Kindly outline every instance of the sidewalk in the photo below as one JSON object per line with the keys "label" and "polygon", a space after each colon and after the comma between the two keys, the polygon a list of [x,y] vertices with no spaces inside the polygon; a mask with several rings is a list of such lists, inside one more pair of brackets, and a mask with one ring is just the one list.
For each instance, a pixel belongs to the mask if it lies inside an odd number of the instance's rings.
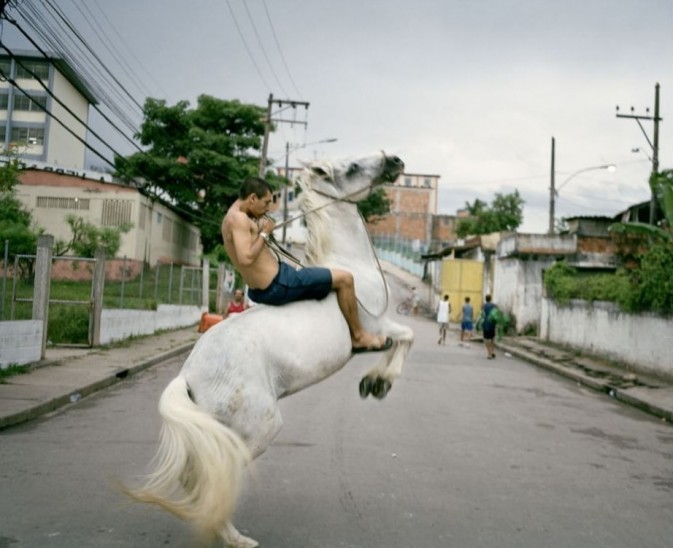
{"label": "sidewalk", "polygon": [[500,350],[575,381],[582,385],[604,393],[618,400],[647,412],[660,418],[664,421],[673,422],[673,381],[651,376],[619,367],[603,359],[578,355],[575,350],[563,347],[532,337],[506,337],[501,341],[496,341],[496,345]]}
{"label": "sidewalk", "polygon": [[46,359],[36,364],[28,373],[8,377],[0,387],[0,430],[35,418],[69,404],[119,381],[163,360],[190,350],[200,335],[197,331],[197,326],[129,340],[108,346],[90,349],[64,348],[47,348]]}

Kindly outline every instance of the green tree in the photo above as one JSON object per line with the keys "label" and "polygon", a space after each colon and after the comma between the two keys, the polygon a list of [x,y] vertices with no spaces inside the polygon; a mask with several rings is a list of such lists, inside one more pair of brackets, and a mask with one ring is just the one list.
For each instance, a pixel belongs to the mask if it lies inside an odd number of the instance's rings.
{"label": "green tree", "polygon": [[9,248],[9,256],[12,260],[16,254],[35,254],[37,239],[39,231],[33,228],[31,214],[23,208],[22,204],[14,195],[15,186],[19,183],[18,176],[21,170],[17,159],[12,158],[0,167],[0,249],[4,249],[4,243],[8,240]]}
{"label": "green tree", "polygon": [[377,188],[376,190],[372,191],[368,197],[357,204],[358,209],[366,221],[376,223],[378,219],[388,214],[390,211],[391,200],[387,196],[383,188]]}
{"label": "green tree", "polygon": [[523,220],[523,209],[524,201],[516,189],[513,193],[507,194],[496,193],[495,197],[490,206],[485,202],[476,198],[473,204],[465,203],[469,216],[459,221],[456,232],[459,237],[464,237],[468,235],[479,235],[502,231],[512,231],[519,227]]}
{"label": "green tree", "polygon": [[650,187],[664,215],[664,222],[662,226],[655,226],[645,223],[632,222],[626,223],[616,223],[610,226],[610,231],[619,234],[625,233],[647,235],[664,242],[673,242],[673,170],[665,170],[659,173],[653,173],[649,180]]}
{"label": "green tree", "polygon": [[133,225],[127,224],[117,227],[104,227],[100,228],[86,221],[82,218],[74,215],[67,215],[66,220],[72,231],[72,239],[67,243],[59,239],[55,245],[55,254],[59,256],[72,252],[77,256],[84,257],[93,257],[97,249],[103,249],[107,258],[114,258],[116,255],[121,245],[121,235],[130,231]]}
{"label": "green tree", "polygon": [[[223,215],[236,198],[241,183],[246,178],[257,174],[261,141],[264,131],[265,109],[255,105],[219,99],[206,95],[200,95],[195,108],[190,108],[189,101],[181,101],[170,107],[162,100],[147,98],[144,107],[144,119],[137,137],[146,150],[124,158],[115,158],[117,174],[124,178],[143,181],[147,190],[154,192],[178,208],[201,230],[202,241],[206,254],[221,242],[220,225]],[[269,173],[267,179],[274,184],[278,179]]]}

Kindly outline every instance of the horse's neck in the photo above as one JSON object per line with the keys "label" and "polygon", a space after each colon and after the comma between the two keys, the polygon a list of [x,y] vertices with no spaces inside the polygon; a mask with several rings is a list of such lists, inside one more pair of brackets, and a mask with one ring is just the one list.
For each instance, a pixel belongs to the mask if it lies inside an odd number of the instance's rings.
{"label": "horse's neck", "polygon": [[[311,264],[345,268],[366,267],[372,265],[375,260],[366,227],[354,204],[343,202],[334,202],[316,211],[307,214],[307,230],[308,234],[306,252],[306,256]],[[304,208],[313,207],[320,207],[326,204],[326,199],[318,199],[314,197],[306,202]]]}
{"label": "horse's neck", "polygon": [[[386,293],[387,289],[383,278],[363,220],[353,203],[336,202],[307,215],[307,236],[306,257],[309,264],[341,269],[351,272],[355,279],[356,291],[361,304],[370,311],[377,313],[383,310],[387,301]],[[319,207],[314,200],[308,199],[304,205],[305,211],[309,211],[311,207]]]}

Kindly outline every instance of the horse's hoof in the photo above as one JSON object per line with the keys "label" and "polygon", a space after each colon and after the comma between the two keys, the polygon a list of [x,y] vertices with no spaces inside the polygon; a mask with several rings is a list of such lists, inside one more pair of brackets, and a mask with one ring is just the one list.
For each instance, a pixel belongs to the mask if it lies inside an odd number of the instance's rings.
{"label": "horse's hoof", "polygon": [[373,380],[369,377],[365,376],[362,379],[359,385],[359,389],[360,397],[364,399],[370,394],[371,394],[373,390],[374,384]]}
{"label": "horse's hoof", "polygon": [[388,393],[392,386],[391,382],[380,377],[376,379],[373,388],[372,386],[371,392],[375,398],[379,399],[383,399]]}

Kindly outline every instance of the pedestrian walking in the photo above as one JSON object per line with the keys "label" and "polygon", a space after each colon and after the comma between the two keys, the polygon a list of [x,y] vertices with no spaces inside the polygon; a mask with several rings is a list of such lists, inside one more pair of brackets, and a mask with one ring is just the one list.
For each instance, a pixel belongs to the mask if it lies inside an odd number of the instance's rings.
{"label": "pedestrian walking", "polygon": [[438,344],[445,344],[446,336],[447,331],[449,326],[450,308],[449,295],[445,294],[442,300],[438,303],[437,312],[437,320],[439,327],[439,335]]}
{"label": "pedestrian walking", "polygon": [[461,342],[464,341],[470,341],[472,337],[473,325],[473,307],[470,301],[470,297],[466,295],[464,305],[462,306],[461,323],[461,331],[460,338]]}
{"label": "pedestrian walking", "polygon": [[496,330],[496,324],[495,317],[497,306],[492,301],[491,294],[485,296],[485,303],[482,310],[483,322],[482,324],[484,341],[487,352],[487,359],[493,359],[497,356],[494,351],[495,346],[494,342]]}

